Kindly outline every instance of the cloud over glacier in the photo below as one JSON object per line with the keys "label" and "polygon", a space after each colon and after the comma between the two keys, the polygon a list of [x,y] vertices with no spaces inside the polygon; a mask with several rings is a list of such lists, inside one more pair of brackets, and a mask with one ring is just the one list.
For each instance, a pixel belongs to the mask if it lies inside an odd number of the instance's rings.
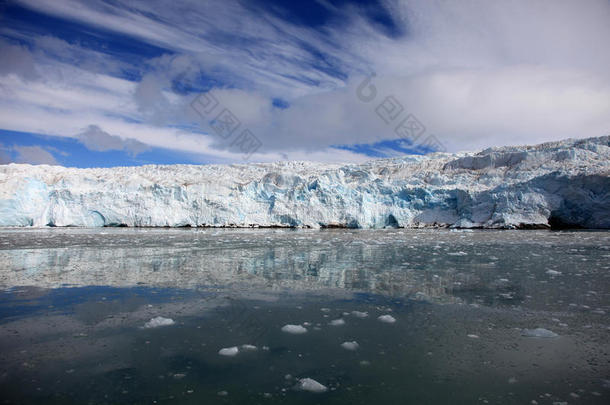
{"label": "cloud over glacier", "polygon": [[[25,25],[9,19],[0,30],[2,45],[9,57],[0,70],[0,115],[5,129],[73,138],[93,124],[114,136],[155,147],[173,149],[227,161],[239,161],[242,157],[216,136],[207,123],[190,114],[187,107],[197,93],[211,91],[225,98],[227,106],[264,144],[251,160],[304,159],[362,161],[363,155],[349,150],[336,150],[335,145],[369,144],[397,137],[392,128],[383,124],[373,110],[384,97],[393,95],[452,151],[504,144],[521,144],[565,138],[605,135],[610,127],[610,54],[599,47],[600,39],[610,37],[610,3],[599,0],[578,3],[569,1],[463,2],[384,1],[373,7],[322,2],[311,5],[325,18],[304,22],[279,6],[269,7],[259,2],[213,1],[200,4],[181,0],[171,7],[164,1],[130,3],[130,8],[120,2],[18,1],[22,7],[88,28],[102,42],[122,41],[122,46],[93,46],[88,42]],[[362,79],[374,73],[379,97],[373,104],[362,104],[353,92]],[[273,106],[276,99],[284,100],[284,109]]]}

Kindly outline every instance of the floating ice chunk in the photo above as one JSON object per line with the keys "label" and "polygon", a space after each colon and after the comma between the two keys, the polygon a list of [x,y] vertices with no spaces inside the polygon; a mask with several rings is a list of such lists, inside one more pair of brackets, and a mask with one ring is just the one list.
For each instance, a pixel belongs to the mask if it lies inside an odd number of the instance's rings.
{"label": "floating ice chunk", "polygon": [[368,313],[366,312],[356,311],[352,311],[352,315],[353,315],[358,318],[364,318],[368,317]]}
{"label": "floating ice chunk", "polygon": [[220,355],[225,356],[232,357],[236,356],[239,352],[239,351],[238,347],[234,346],[233,347],[225,348],[220,349],[218,353]]}
{"label": "floating ice chunk", "polygon": [[382,315],[377,318],[380,321],[384,323],[395,323],[396,321],[396,320],[393,316],[386,314],[387,315]]}
{"label": "floating ice chunk", "polygon": [[256,346],[248,344],[243,344],[245,345],[241,345],[241,349],[245,351],[256,351],[258,348]]}
{"label": "floating ice chunk", "polygon": [[175,323],[172,319],[159,316],[158,316],[145,323],[144,328],[153,328],[172,325]]}
{"label": "floating ice chunk", "polygon": [[341,326],[345,324],[345,321],[341,318],[333,320],[330,323],[329,321],[329,325],[334,326]]}
{"label": "floating ice chunk", "polygon": [[362,366],[369,366],[371,364],[370,361],[366,360],[361,360],[359,364]]}
{"label": "floating ice chunk", "polygon": [[522,336],[528,337],[545,338],[554,338],[559,337],[559,335],[549,330],[542,328],[537,328],[535,329],[523,329],[521,332]]}
{"label": "floating ice chunk", "polygon": [[329,389],[315,380],[310,378],[304,378],[299,380],[296,388],[300,390],[316,393],[321,393],[325,392]]}
{"label": "floating ice chunk", "polygon": [[475,339],[478,339],[479,337],[478,335],[474,334],[468,334],[467,337]]}
{"label": "floating ice chunk", "polygon": [[553,270],[548,270],[547,269],[546,274],[552,275],[550,276],[555,276],[563,274],[559,271]]}
{"label": "floating ice chunk", "polygon": [[457,251],[459,252],[453,252],[447,253],[447,255],[454,256],[464,256],[468,255],[468,253],[461,251]]}
{"label": "floating ice chunk", "polygon": [[359,344],[355,341],[346,341],[341,344],[341,348],[342,347],[347,350],[354,351],[358,349],[359,348]]}
{"label": "floating ice chunk", "polygon": [[216,394],[219,396],[223,396],[223,397],[228,395],[228,392],[223,390],[224,391],[220,391]]}
{"label": "floating ice chunk", "polygon": [[306,328],[300,325],[296,325],[288,324],[281,328],[282,331],[286,333],[295,334],[303,334],[307,332]]}

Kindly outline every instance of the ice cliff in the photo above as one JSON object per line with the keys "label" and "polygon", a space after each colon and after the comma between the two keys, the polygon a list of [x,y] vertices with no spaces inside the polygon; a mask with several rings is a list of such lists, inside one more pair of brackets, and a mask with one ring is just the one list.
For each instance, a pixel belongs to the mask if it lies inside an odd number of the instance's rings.
{"label": "ice cliff", "polygon": [[121,167],[106,169],[78,169],[55,166],[12,164],[0,166],[0,226],[137,226],[141,227],[228,226],[352,227],[357,228],[448,226],[456,227],[513,228],[564,226],[591,228],[610,228],[610,136],[578,140],[568,140],[532,146],[490,148],[477,153],[437,154],[377,160],[362,164],[325,164],[306,162],[287,162],[260,164],[195,166],[191,165]]}

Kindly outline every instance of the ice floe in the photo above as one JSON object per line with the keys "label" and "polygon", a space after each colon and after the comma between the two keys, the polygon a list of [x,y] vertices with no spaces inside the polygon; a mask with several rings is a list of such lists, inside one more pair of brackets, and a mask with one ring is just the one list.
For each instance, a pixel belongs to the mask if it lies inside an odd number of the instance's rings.
{"label": "ice floe", "polygon": [[306,328],[300,325],[287,324],[281,328],[282,332],[288,333],[291,334],[303,334],[307,332]]}
{"label": "ice floe", "polygon": [[368,313],[367,312],[363,312],[354,310],[353,312],[352,310],[352,315],[358,318],[364,318],[368,317]]}
{"label": "ice floe", "polygon": [[547,329],[541,328],[536,328],[534,329],[524,329],[521,331],[521,335],[525,337],[547,338],[554,338],[559,337],[559,335]]}
{"label": "ice floe", "polygon": [[341,347],[347,350],[354,351],[358,349],[359,348],[359,344],[355,341],[346,341],[341,344]]}
{"label": "ice floe", "polygon": [[219,350],[218,354],[222,356],[232,357],[236,356],[239,352],[239,350],[237,346],[232,346],[234,347],[223,348]]}
{"label": "ice floe", "polygon": [[298,381],[296,388],[300,390],[305,391],[316,393],[322,393],[327,391],[328,389],[326,386],[313,379],[309,378],[303,378]]}
{"label": "ice floe", "polygon": [[380,321],[384,323],[395,323],[396,321],[396,319],[392,316],[388,314],[384,314],[386,315],[382,315],[377,318]]}
{"label": "ice floe", "polygon": [[154,328],[173,325],[175,323],[173,319],[169,318],[166,318],[159,316],[149,320],[149,321],[145,323],[144,328]]}

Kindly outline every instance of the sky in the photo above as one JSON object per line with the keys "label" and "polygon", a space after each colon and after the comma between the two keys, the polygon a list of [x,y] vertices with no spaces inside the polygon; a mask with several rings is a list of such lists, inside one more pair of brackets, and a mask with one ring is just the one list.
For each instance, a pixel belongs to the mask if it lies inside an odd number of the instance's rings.
{"label": "sky", "polygon": [[610,134],[610,0],[416,0],[316,0],[304,1],[260,0],[86,0],[20,0],[0,2],[0,163],[55,164],[74,167],[106,167],[151,164],[201,164],[306,160],[326,162],[361,162],[372,159],[443,151],[452,152]]}

